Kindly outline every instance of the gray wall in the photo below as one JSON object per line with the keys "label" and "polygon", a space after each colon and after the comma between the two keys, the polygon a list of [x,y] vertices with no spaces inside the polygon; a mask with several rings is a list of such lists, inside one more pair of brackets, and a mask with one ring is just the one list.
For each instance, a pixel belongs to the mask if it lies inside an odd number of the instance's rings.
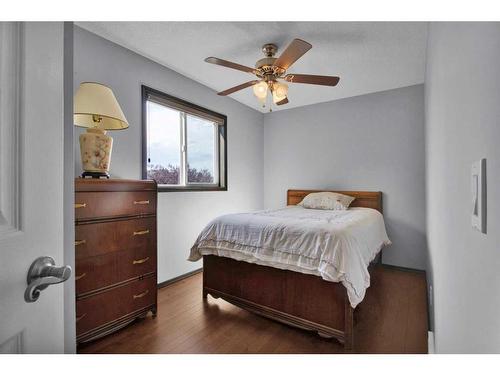
{"label": "gray wall", "polygon": [[286,190],[290,188],[307,188],[357,190],[381,190],[384,194],[384,213],[388,234],[394,245],[384,250],[384,263],[420,269],[424,269],[426,264],[425,216],[424,95],[423,84],[409,87],[318,104],[265,115],[264,120],[265,135],[264,160],[264,205],[267,209],[286,204]]}
{"label": "gray wall", "polygon": [[[161,282],[201,267],[201,262],[194,263],[186,261],[191,246],[199,233],[209,220],[223,213],[252,210],[262,208],[263,196],[262,189],[263,171],[263,115],[231,99],[217,96],[215,92],[208,88],[126,49],[75,26],[74,37],[74,85],[76,90],[81,81],[96,81],[109,85],[113,90],[130,124],[128,130],[109,132],[114,139],[111,167],[112,178],[141,179],[141,83],[162,91],[227,115],[228,121],[228,192],[169,192],[159,193],[158,208],[158,281]],[[78,137],[82,130],[78,129],[75,133],[75,176],[81,173]]]}
{"label": "gray wall", "polygon": [[[436,349],[439,353],[500,352],[500,271],[500,199],[498,193],[500,189],[500,23],[437,23],[430,26],[429,34],[425,97],[426,101],[427,215],[427,226],[430,270],[433,276],[435,337]],[[487,159],[487,234],[482,234],[471,228],[471,194],[470,179],[471,163],[483,157]]]}

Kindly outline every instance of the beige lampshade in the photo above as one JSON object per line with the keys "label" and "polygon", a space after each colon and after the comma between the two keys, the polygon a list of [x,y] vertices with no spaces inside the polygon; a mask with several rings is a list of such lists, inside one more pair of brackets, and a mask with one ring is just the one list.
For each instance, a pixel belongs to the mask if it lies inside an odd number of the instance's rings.
{"label": "beige lampshade", "polygon": [[103,130],[116,130],[128,128],[129,125],[112,91],[109,87],[98,83],[88,82],[84,82],[80,84],[74,98],[74,125],[89,128],[95,128]]}

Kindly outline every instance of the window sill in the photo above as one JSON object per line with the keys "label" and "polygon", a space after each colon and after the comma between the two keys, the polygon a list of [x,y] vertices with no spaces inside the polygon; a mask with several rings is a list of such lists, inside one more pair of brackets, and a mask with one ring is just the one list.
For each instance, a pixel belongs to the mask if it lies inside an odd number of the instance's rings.
{"label": "window sill", "polygon": [[213,186],[214,187],[208,186],[184,186],[174,187],[162,185],[158,185],[158,192],[179,192],[196,191],[200,192],[205,191],[227,191],[227,187]]}

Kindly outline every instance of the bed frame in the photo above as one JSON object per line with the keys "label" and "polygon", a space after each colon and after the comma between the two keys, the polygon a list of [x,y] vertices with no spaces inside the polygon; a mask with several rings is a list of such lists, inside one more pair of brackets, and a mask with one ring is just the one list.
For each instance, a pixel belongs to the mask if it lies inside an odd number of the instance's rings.
{"label": "bed frame", "polygon": [[[208,294],[215,298],[221,298],[232,304],[261,315],[289,325],[316,332],[322,337],[335,338],[343,344],[346,350],[351,350],[353,345],[353,316],[354,310],[350,305],[345,287],[341,284],[325,281],[321,277],[239,261],[228,258],[209,255],[205,255],[203,259],[203,298],[206,299]],[[382,211],[382,192],[348,191],[333,191],[356,197],[350,207],[367,207]],[[287,205],[296,205],[309,193],[328,190],[287,190]]]}

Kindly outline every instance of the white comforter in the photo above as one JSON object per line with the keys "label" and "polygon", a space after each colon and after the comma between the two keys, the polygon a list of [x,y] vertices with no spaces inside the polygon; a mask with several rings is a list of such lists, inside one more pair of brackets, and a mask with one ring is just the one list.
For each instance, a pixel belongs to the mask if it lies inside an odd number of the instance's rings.
{"label": "white comforter", "polygon": [[364,299],[366,289],[371,285],[368,266],[383,246],[391,243],[387,235],[382,215],[377,210],[366,208],[353,208],[343,211],[306,209],[299,206],[289,206],[281,209],[225,215],[217,218],[210,222],[201,233],[192,248],[189,259],[196,262],[204,255],[215,255],[268,266],[321,276],[324,280],[342,283],[346,288],[350,302],[353,308]]}

